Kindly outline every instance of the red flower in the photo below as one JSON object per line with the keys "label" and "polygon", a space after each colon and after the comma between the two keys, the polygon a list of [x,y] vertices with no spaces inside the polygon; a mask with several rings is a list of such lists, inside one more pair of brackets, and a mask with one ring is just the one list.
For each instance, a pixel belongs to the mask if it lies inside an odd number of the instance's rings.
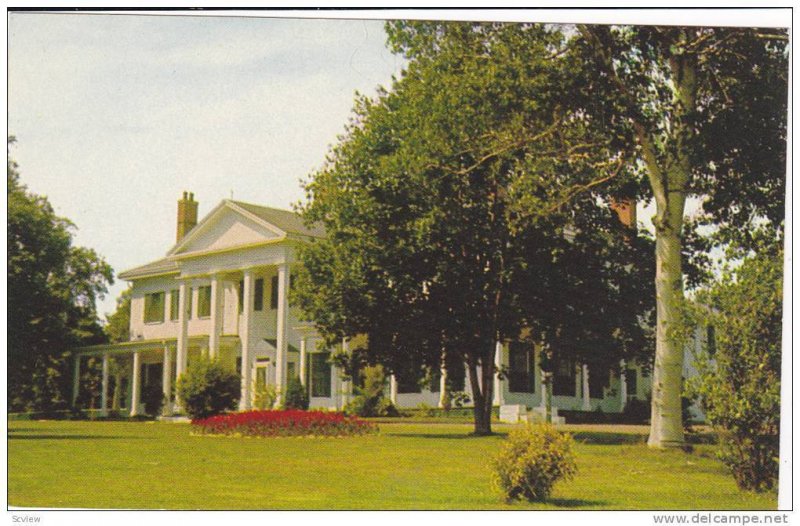
{"label": "red flower", "polygon": [[192,421],[193,428],[204,434],[213,434],[255,436],[343,436],[366,434],[378,431],[376,426],[360,419],[337,412],[290,410],[268,411],[251,411],[218,415],[204,419]]}

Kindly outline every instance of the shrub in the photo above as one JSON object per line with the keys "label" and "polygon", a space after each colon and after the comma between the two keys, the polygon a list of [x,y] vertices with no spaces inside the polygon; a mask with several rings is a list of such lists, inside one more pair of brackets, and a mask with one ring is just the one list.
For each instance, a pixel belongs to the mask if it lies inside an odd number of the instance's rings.
{"label": "shrub", "polygon": [[743,489],[762,491],[770,489],[777,483],[779,463],[780,386],[782,312],[782,274],[783,252],[779,243],[772,247],[764,247],[760,254],[746,259],[735,271],[728,272],[715,284],[698,296],[694,310],[689,309],[690,327],[709,326],[704,352],[697,357],[699,376],[691,379],[689,387],[702,403],[707,419],[719,432],[720,446],[718,453],[721,459],[731,470],[738,486]]}
{"label": "shrub", "polygon": [[307,391],[300,381],[298,377],[293,377],[288,380],[284,398],[282,408],[288,410],[292,409],[303,410],[307,410],[309,406],[309,400]]}
{"label": "shrub", "polygon": [[426,403],[422,402],[417,405],[417,411],[420,415],[428,417],[432,417],[436,415],[437,410]]}
{"label": "shrub", "polygon": [[185,373],[177,381],[177,396],[186,413],[193,419],[200,419],[216,415],[225,411],[236,409],[240,396],[240,380],[238,375],[224,366],[217,360],[204,357],[190,363]]}
{"label": "shrub", "polygon": [[445,410],[448,410],[452,408],[456,408],[458,409],[462,408],[471,402],[469,395],[462,391],[449,391],[446,396]]}
{"label": "shrub", "polygon": [[347,414],[365,417],[371,417],[388,416],[390,417],[399,416],[399,413],[395,407],[385,395],[386,377],[384,370],[381,366],[367,366],[362,371],[364,382],[363,387],[355,387],[356,396],[348,403],[344,410]]}
{"label": "shrub", "polygon": [[145,408],[145,412],[150,415],[155,416],[160,413],[165,401],[161,385],[158,383],[152,382],[146,386],[142,395],[142,399]]}
{"label": "shrub", "polygon": [[257,385],[254,390],[254,399],[253,404],[255,409],[264,410],[272,409],[274,406],[277,399],[277,391],[273,385]]}
{"label": "shrub", "polygon": [[651,417],[651,404],[649,396],[647,401],[636,399],[632,399],[627,402],[623,411],[623,418],[626,423],[637,424],[644,424],[648,423]]}
{"label": "shrub", "polygon": [[556,431],[554,427],[548,424],[527,425],[514,429],[510,432],[507,440],[502,444],[500,454],[493,460],[494,484],[503,494],[507,501],[525,498],[529,501],[543,501],[548,498],[554,485],[558,480],[571,478],[577,470],[573,448],[574,443],[570,435]]}
{"label": "shrub", "polygon": [[335,412],[288,410],[279,411],[253,411],[212,416],[208,418],[193,420],[192,425],[196,431],[203,434],[260,437],[294,436],[347,436],[367,434],[377,432],[377,427],[360,419]]}

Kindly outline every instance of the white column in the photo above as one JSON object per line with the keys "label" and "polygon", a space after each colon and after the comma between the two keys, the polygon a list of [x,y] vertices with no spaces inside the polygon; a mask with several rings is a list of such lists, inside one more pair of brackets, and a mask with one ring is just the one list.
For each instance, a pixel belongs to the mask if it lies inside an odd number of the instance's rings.
{"label": "white column", "polygon": [[101,407],[100,414],[103,416],[107,416],[108,404],[109,372],[109,354],[104,352],[102,360],[102,370],[101,393]]}
{"label": "white column", "polygon": [[80,355],[76,355],[74,358],[73,379],[72,408],[76,407],[79,392],[80,380]]}
{"label": "white column", "polygon": [[188,335],[189,301],[189,295],[191,291],[186,282],[181,281],[179,288],[179,329],[177,337],[176,354],[176,380],[185,373],[187,365],[188,349],[189,340]]}
{"label": "white column", "polygon": [[164,401],[163,412],[164,415],[168,416],[172,414],[172,396],[171,381],[172,377],[171,372],[171,351],[169,346],[165,345],[163,351],[163,368],[162,381]]}
{"label": "white column", "polygon": [[211,301],[210,324],[211,326],[209,338],[209,357],[214,358],[218,356],[219,350],[219,341],[222,324],[221,304],[220,299],[222,295],[221,282],[218,275],[213,275],[211,281]]}
{"label": "white column", "polygon": [[546,407],[547,397],[546,373],[543,369],[539,368],[540,376],[540,384],[541,394],[540,407],[544,408]]}
{"label": "white column", "polygon": [[627,403],[627,387],[626,368],[626,364],[625,360],[621,360],[620,363],[620,411],[624,411]]}
{"label": "white column", "polygon": [[132,379],[132,388],[131,401],[130,416],[137,416],[139,413],[139,406],[141,394],[141,380],[140,376],[141,360],[140,352],[133,352]]}
{"label": "white column", "polygon": [[299,378],[301,383],[304,387],[307,386],[307,377],[306,373],[307,363],[307,340],[306,336],[302,336],[300,343],[299,374]]}
{"label": "white column", "polygon": [[390,400],[393,405],[397,406],[398,387],[396,378],[393,373],[390,377]]}
{"label": "white column", "polygon": [[[349,401],[352,393],[353,387],[353,383],[352,378],[349,380],[345,380],[341,382],[341,397],[342,403],[341,402],[342,409]],[[343,353],[349,353],[349,343],[347,339],[343,337],[342,342],[342,347]]]}
{"label": "white column", "polygon": [[585,412],[591,410],[590,396],[589,383],[589,369],[587,364],[582,364],[582,408]]}
{"label": "white column", "polygon": [[443,363],[440,370],[440,394],[438,406],[440,409],[445,407],[448,395],[447,390],[447,372],[446,368]]}
{"label": "white column", "polygon": [[240,335],[241,357],[241,395],[239,404],[240,410],[245,411],[251,409],[252,399],[252,361],[250,341],[253,313],[252,309],[253,303],[253,294],[254,282],[252,269],[243,271],[243,293],[241,326]]}
{"label": "white column", "polygon": [[331,384],[332,382],[331,391],[332,399],[335,407],[337,410],[342,408],[342,399],[343,399],[341,391],[342,387],[341,375],[338,367],[331,365]]}
{"label": "white column", "polygon": [[502,370],[503,362],[503,343],[498,341],[495,346],[495,360],[494,362],[496,370],[494,375],[493,398],[493,404],[499,406],[504,403],[503,388],[503,381],[501,380],[500,371]]}
{"label": "white column", "polygon": [[276,346],[277,350],[276,361],[276,390],[278,394],[276,404],[281,405],[286,384],[286,367],[288,347],[287,319],[288,317],[288,292],[290,277],[289,267],[287,263],[278,265],[278,298],[276,328]]}

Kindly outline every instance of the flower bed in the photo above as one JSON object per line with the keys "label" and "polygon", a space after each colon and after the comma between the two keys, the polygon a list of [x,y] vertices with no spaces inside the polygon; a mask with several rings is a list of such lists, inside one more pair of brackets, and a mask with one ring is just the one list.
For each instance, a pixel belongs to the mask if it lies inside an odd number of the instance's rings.
{"label": "flower bed", "polygon": [[192,421],[193,429],[201,434],[216,435],[261,437],[310,436],[328,436],[332,437],[362,435],[377,432],[377,427],[372,423],[336,412],[289,410],[263,410],[224,414]]}

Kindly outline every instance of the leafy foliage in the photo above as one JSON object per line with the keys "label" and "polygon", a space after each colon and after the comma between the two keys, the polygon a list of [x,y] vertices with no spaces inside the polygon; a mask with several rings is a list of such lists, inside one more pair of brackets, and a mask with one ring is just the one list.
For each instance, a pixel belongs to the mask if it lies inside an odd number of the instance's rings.
{"label": "leafy foliage", "polygon": [[307,410],[309,406],[309,400],[307,390],[297,377],[293,377],[288,380],[285,390],[285,395],[283,398],[283,409],[289,410],[293,409],[298,410]]}
{"label": "leafy foliage", "polygon": [[120,294],[116,302],[116,309],[114,313],[106,316],[107,323],[103,328],[110,342],[115,343],[130,341],[130,326],[131,304],[131,289],[129,288]]}
{"label": "leafy foliage", "polygon": [[11,410],[46,410],[65,409],[69,398],[70,382],[68,351],[71,347],[104,342],[105,338],[97,318],[95,300],[102,297],[113,280],[112,268],[93,250],[73,245],[73,225],[69,220],[57,216],[47,198],[32,193],[21,183],[17,164],[9,157],[7,164],[7,206],[8,362],[8,380],[9,406]]}
{"label": "leafy foliage", "polygon": [[[700,232],[687,229],[702,225],[715,234],[704,244],[733,242],[743,247],[751,246],[753,232],[766,222],[772,230],[782,228],[785,186],[786,114],[788,79],[788,37],[785,30],[764,30],[756,28],[724,28],[633,26],[578,26],[572,48],[585,61],[584,77],[595,93],[595,100],[583,107],[588,116],[605,119],[614,136],[625,137],[626,150],[633,153],[642,177],[646,179],[656,205],[656,289],[658,309],[650,444],[656,447],[676,446],[684,442],[680,414],[682,348],[670,335],[678,327],[685,277],[695,286],[710,274],[684,274],[684,264],[708,261],[696,252],[685,254],[685,248],[703,248]],[[688,196],[699,197],[703,207],[699,219],[687,223],[683,217]]]}
{"label": "leafy foliage", "polygon": [[506,440],[501,446],[501,451],[493,462],[493,482],[508,501],[523,499],[530,501],[544,501],[549,497],[556,482],[570,479],[577,471],[574,450],[574,442],[570,435],[558,431],[550,424],[538,424],[533,426],[527,425],[513,429]]}
{"label": "leafy foliage", "polygon": [[[569,137],[586,134],[586,125],[560,109],[564,103],[542,88],[567,83],[572,76],[564,62],[552,60],[553,51],[564,42],[559,31],[539,26],[448,24],[434,27],[401,22],[389,26],[390,43],[411,58],[408,70],[374,100],[358,98],[350,125],[324,166],[305,184],[309,202],[300,208],[307,221],[324,223],[328,237],[300,250],[303,264],[296,292],[301,305],[330,344],[365,333],[366,362],[383,364],[390,372],[405,378],[422,377],[425,370],[439,370],[443,359],[448,370],[468,368],[475,411],[475,433],[490,433],[495,342],[520,338],[524,327],[532,328],[534,340],[548,339],[554,353],[582,353],[593,361],[619,362],[620,354],[646,351],[637,307],[652,300],[652,294],[632,294],[630,288],[643,282],[635,277],[647,269],[631,264],[644,242],[623,243],[624,236],[637,237],[621,228],[599,190],[599,182],[579,188],[569,185],[574,180],[624,173],[625,164],[619,160],[598,164],[595,159],[608,156],[607,144],[596,149],[562,147]],[[409,44],[421,32],[436,39],[436,45],[424,52]],[[591,344],[600,342],[613,353],[590,352]],[[568,197],[581,203],[577,206],[563,207]],[[591,323],[582,322],[583,315],[592,315]],[[583,294],[573,301],[571,291]]]}
{"label": "leafy foliage", "polygon": [[224,366],[216,359],[202,357],[189,363],[185,374],[178,378],[176,389],[178,398],[186,413],[193,419],[203,419],[230,410],[236,409],[240,396],[240,380],[238,375]]}
{"label": "leafy foliage", "polygon": [[700,294],[689,318],[691,326],[714,326],[713,347],[708,341],[698,361],[700,375],[689,385],[701,399],[708,421],[720,431],[720,457],[731,469],[740,488],[761,491],[771,489],[777,483],[780,412],[780,383],[782,318],[783,251],[779,239],[747,259],[737,269],[729,271],[716,283]]}
{"label": "leafy foliage", "polygon": [[143,388],[142,397],[142,401],[144,405],[145,411],[148,415],[154,416],[159,415],[165,402],[162,386],[157,382],[151,382]]}
{"label": "leafy foliage", "polygon": [[376,366],[368,366],[363,369],[361,373],[363,380],[363,386],[354,388],[355,395],[344,409],[344,413],[365,417],[394,416],[400,415],[397,410],[391,402],[385,395],[385,391],[387,383],[387,379],[382,366],[378,365]]}
{"label": "leafy foliage", "polygon": [[277,391],[274,385],[268,384],[263,384],[261,385],[257,385],[254,390],[254,395],[253,406],[259,410],[267,410],[273,408],[277,399]]}

